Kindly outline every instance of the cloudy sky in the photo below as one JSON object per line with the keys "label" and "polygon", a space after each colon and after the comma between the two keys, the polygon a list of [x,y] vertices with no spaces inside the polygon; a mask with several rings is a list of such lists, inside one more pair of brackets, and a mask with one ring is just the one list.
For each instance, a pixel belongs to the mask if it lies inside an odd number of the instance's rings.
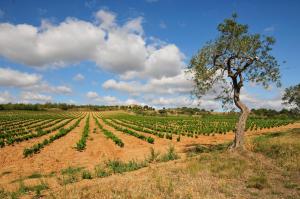
{"label": "cloudy sky", "polygon": [[273,86],[269,90],[264,90],[257,85],[249,84],[243,90],[242,99],[252,108],[264,107],[278,109],[282,108],[280,97],[285,87],[299,83],[300,67],[298,63],[300,48],[300,1],[243,1],[239,0],[217,1],[127,0],[106,0],[34,1],[8,0],[0,2],[0,103],[17,102],[33,103],[56,102],[63,102],[79,104],[102,104],[106,105],[125,104],[146,104],[156,107],[200,106],[202,108],[220,110],[220,104],[213,99],[215,95],[209,94],[199,101],[191,97],[193,85],[185,70],[190,58],[208,41],[216,38],[218,34],[216,27],[225,18],[230,16],[235,10],[238,14],[240,22],[249,24],[251,32],[274,36],[277,42],[274,48],[273,54],[281,64],[283,88],[277,88]]}

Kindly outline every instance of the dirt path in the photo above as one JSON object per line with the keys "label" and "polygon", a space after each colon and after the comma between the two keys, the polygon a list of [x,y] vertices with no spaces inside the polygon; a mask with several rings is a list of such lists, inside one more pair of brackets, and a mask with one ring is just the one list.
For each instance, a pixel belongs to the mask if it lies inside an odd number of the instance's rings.
{"label": "dirt path", "polygon": [[[89,137],[88,137],[85,150],[77,153],[77,159],[73,161],[73,164],[75,164],[86,167],[86,168],[93,169],[95,165],[99,164],[100,161],[104,161],[116,156],[114,155],[117,154],[121,153],[123,149],[114,144],[114,142],[106,138],[103,133],[97,126],[93,117],[93,114],[91,114],[89,123],[90,125]],[[95,134],[94,131],[95,127],[96,129]]]}
{"label": "dirt path", "polygon": [[[161,138],[157,136],[153,135],[149,133],[141,132],[143,131],[138,131],[128,127],[125,127],[128,129],[136,132],[147,137],[153,137],[155,139],[154,144],[151,144],[151,145],[154,149],[159,151],[161,152],[165,152],[167,148],[171,145],[176,145],[177,143],[176,138],[178,137],[174,135],[172,140],[164,138]],[[115,124],[115,125],[122,126],[116,123],[111,120],[108,120],[111,122]],[[117,120],[118,122],[123,123],[122,121],[118,120]]]}

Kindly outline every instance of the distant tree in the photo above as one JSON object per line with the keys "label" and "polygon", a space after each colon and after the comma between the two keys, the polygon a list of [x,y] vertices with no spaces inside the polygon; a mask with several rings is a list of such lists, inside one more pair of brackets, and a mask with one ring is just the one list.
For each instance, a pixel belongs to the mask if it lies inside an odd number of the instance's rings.
{"label": "distant tree", "polygon": [[162,110],[161,108],[158,112],[159,112],[159,114],[163,115],[167,115],[167,111],[164,106]]}
{"label": "distant tree", "polygon": [[292,86],[288,88],[286,88],[283,96],[282,99],[284,102],[284,104],[294,106],[298,113],[300,110],[300,82],[298,85]]}
{"label": "distant tree", "polygon": [[222,23],[218,25],[219,36],[215,41],[209,42],[190,60],[189,71],[192,73],[195,84],[194,94],[199,98],[204,95],[215,87],[221,88],[219,93],[216,98],[222,101],[223,105],[230,103],[234,103],[241,113],[236,126],[234,143],[231,147],[233,150],[239,148],[244,149],[244,132],[247,119],[250,112],[248,108],[240,99],[241,88],[243,87],[245,82],[253,82],[257,84],[262,84],[266,89],[271,82],[275,82],[277,86],[280,86],[280,78],[279,65],[275,58],[270,53],[271,47],[275,42],[274,38],[261,36],[260,34],[252,34],[248,32],[248,26],[237,22],[237,15],[233,14],[231,18],[225,19]]}

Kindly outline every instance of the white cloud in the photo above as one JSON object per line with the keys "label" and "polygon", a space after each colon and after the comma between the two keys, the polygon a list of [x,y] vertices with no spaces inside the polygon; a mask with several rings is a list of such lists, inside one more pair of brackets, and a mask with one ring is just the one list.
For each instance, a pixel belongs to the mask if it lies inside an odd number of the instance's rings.
{"label": "white cloud", "polygon": [[116,23],[116,14],[105,10],[99,10],[95,15],[95,22],[89,22],[70,17],[56,25],[50,23],[44,19],[39,27],[28,24],[22,24],[0,23],[0,56],[4,57],[19,63],[40,68],[63,66],[87,60],[95,62],[98,66],[102,68],[120,75],[134,74],[143,75],[143,78],[159,77],[176,75],[184,64],[183,60],[184,56],[175,44],[166,44],[162,46],[161,42],[158,44],[144,36],[144,31],[142,26],[143,18],[139,17],[128,20],[123,24]]}
{"label": "white cloud", "polygon": [[241,99],[248,107],[257,109],[260,108],[268,108],[277,110],[281,110],[283,107],[281,98],[281,94],[278,94],[277,96],[270,98],[265,98],[265,99],[255,95],[256,94],[251,94],[247,92],[243,92],[240,97]]}
{"label": "white cloud", "polygon": [[136,99],[132,99],[130,98],[124,101],[120,100],[117,98],[113,96],[107,95],[109,96],[101,96],[96,92],[92,91],[88,91],[90,92],[87,92],[86,97],[88,98],[89,102],[94,103],[101,105],[124,105],[139,104],[143,105],[143,103],[141,103],[137,100]]}
{"label": "white cloud", "polygon": [[72,93],[72,89],[70,87],[66,86],[58,86],[54,87],[50,87],[50,91],[51,89],[53,93],[55,93],[68,94]]}
{"label": "white cloud", "polygon": [[117,82],[117,81],[113,79],[108,79],[110,80],[105,81],[102,85],[103,88],[108,89],[112,89],[124,92],[135,95],[140,93],[143,89],[143,84],[142,86],[139,82],[133,81],[128,82],[122,81]]}
{"label": "white cloud", "polygon": [[185,74],[183,70],[182,70],[179,75],[178,75],[171,77],[163,77],[159,79],[154,78],[149,80],[145,83],[143,84],[138,81],[117,81],[113,79],[108,80],[103,83],[102,86],[105,89],[113,89],[119,91],[125,92],[132,95],[142,95],[146,93],[155,94],[189,94],[193,89],[193,83],[188,74]]}
{"label": "white cloud", "polygon": [[[154,78],[147,81],[143,83],[139,81],[117,81],[113,79],[108,80],[102,84],[102,87],[107,90],[112,89],[117,91],[124,92],[132,96],[140,104],[147,104],[158,108],[165,107],[180,107],[184,106],[191,107],[199,107],[207,109],[221,110],[221,106],[219,102],[215,100],[215,93],[210,92],[205,96],[199,100],[197,99],[192,99],[189,97],[193,89],[194,84],[191,78],[190,73],[186,73],[182,69],[179,74],[175,76],[171,77]],[[142,102],[137,99],[143,99]]]}
{"label": "white cloud", "polygon": [[164,44],[159,41],[158,43],[148,46],[147,51],[148,49],[148,57],[144,64],[144,69],[139,71],[137,70],[132,70],[128,71],[120,76],[121,78],[126,80],[135,78],[139,78],[148,79],[155,78],[172,77],[180,74],[185,66],[184,60],[185,58],[184,54],[182,54],[176,45],[172,44]]}
{"label": "white cloud", "polygon": [[37,92],[47,93],[64,94],[64,95],[72,93],[72,89],[69,87],[64,85],[58,86],[54,86],[50,85],[46,82],[41,82],[37,84],[32,86],[26,87],[23,89],[25,90]]}
{"label": "white cloud", "polygon": [[[221,102],[214,100],[215,96],[211,93],[202,97],[201,99],[194,99],[187,96],[189,95],[184,95],[178,96],[174,95],[164,96],[159,96],[155,95],[150,97],[145,97],[144,100],[145,103],[158,108],[165,107],[184,107],[182,106],[191,107],[195,107],[204,108],[207,110],[211,110],[211,109],[220,111],[222,108]],[[277,110],[281,110],[283,107],[281,98],[281,94],[274,97],[268,98],[261,98],[253,94],[247,93],[249,92],[244,92],[241,96],[241,101],[247,105],[250,109],[255,108],[255,109],[262,108],[268,108]]]}
{"label": "white cloud", "polygon": [[[215,100],[215,98],[220,91],[221,87],[220,88],[217,84],[214,88],[215,91],[210,91],[200,99],[195,98],[193,99],[190,98],[190,94],[193,89],[193,85],[192,81],[187,78],[187,74],[181,73],[182,74],[174,77],[158,79],[152,79],[145,83],[144,84],[138,81],[118,81],[111,79],[103,83],[102,87],[106,89],[112,89],[117,91],[124,92],[130,95],[136,99],[142,99],[143,104],[148,104],[148,105],[160,108],[163,107],[180,107],[184,106],[191,107],[197,107],[204,108],[208,110],[212,109],[215,110],[222,110],[222,106],[220,101]],[[278,96],[269,98],[260,98],[253,94],[251,94],[245,91],[241,95],[241,100],[250,108],[270,108],[274,109],[279,110],[283,108],[280,93]]]}
{"label": "white cloud", "polygon": [[24,90],[36,92],[50,93],[63,94],[68,94],[72,93],[72,89],[69,87],[64,85],[54,86],[49,85],[46,81],[43,81],[42,76],[38,74],[32,73],[28,73],[8,68],[0,68],[0,86],[5,87],[11,87],[18,88]]}
{"label": "white cloud", "polygon": [[90,92],[87,92],[86,96],[90,102],[95,103],[102,105],[119,105],[123,103],[115,97],[111,96],[101,96],[96,92],[92,91],[88,91]]}
{"label": "white cloud", "polygon": [[0,68],[0,86],[22,87],[26,87],[31,86],[36,84],[41,81],[41,76],[37,74],[22,73],[22,72],[8,68]]}
{"label": "white cloud", "polygon": [[94,99],[99,97],[98,93],[93,91],[88,91],[90,92],[87,92],[86,96],[90,99]]}
{"label": "white cloud", "polygon": [[178,97],[167,98],[165,97],[160,97],[147,100],[152,104],[158,106],[165,106],[169,107],[180,106],[190,106],[194,103],[185,96],[180,96]]}
{"label": "white cloud", "polygon": [[97,64],[107,70],[120,74],[130,71],[139,71],[143,70],[144,66],[147,56],[147,51],[145,46],[145,42],[141,36],[131,33],[129,33],[123,29],[115,29],[110,31],[108,38],[104,44],[98,48],[95,54],[95,59]]}
{"label": "white cloud", "polygon": [[204,98],[199,100],[190,98],[187,96],[169,96],[167,97],[157,97],[145,98],[145,103],[158,108],[167,107],[165,108],[184,107],[195,107],[204,108],[207,110],[212,110],[210,109],[216,110],[220,110],[221,106],[219,102],[215,101],[214,99]]}
{"label": "white cloud", "polygon": [[[91,102],[110,105],[127,104],[147,104],[160,107],[181,106],[197,106],[200,101],[200,107],[208,109],[220,109],[220,104],[214,100],[216,94],[211,92],[198,101],[188,97],[193,88],[193,83],[183,70],[185,66],[185,56],[175,44],[167,43],[151,36],[147,37],[142,26],[144,21],[142,17],[127,20],[121,24],[117,21],[117,14],[105,10],[100,10],[93,15],[95,21],[91,22],[72,18],[68,18],[57,25],[43,19],[39,27],[28,24],[22,24],[0,23],[0,56],[19,63],[39,68],[63,66],[88,60],[93,62],[103,69],[117,74],[116,78],[105,81],[101,86],[105,89],[110,89],[129,94],[129,99],[121,100],[113,96],[102,96],[93,91],[87,92],[86,97]],[[43,79],[41,75],[33,73],[27,73],[7,68],[0,68],[0,86],[17,88],[21,90],[20,100],[35,101],[51,101],[53,97],[45,94],[72,94],[72,87],[65,85],[51,85]],[[241,97],[250,108],[261,106],[280,108],[282,102],[278,99],[259,99],[247,93]],[[0,102],[14,100],[8,92],[1,92],[0,97]],[[85,78],[82,74],[78,73],[72,80],[79,81]],[[274,27],[269,27],[264,31],[274,31]],[[162,20],[161,27],[166,27]]]}
{"label": "white cloud", "polygon": [[107,11],[103,10],[99,10],[99,11],[95,13],[95,17],[98,23],[99,23],[105,28],[110,28],[108,27],[116,25],[115,23],[116,15],[114,13]]}
{"label": "white cloud", "polygon": [[143,34],[144,32],[142,25],[143,19],[143,17],[138,17],[129,21],[124,25],[124,29],[128,31],[129,32],[135,33],[139,35],[139,34]]}
{"label": "white cloud", "polygon": [[0,92],[0,104],[2,104],[9,103],[14,101],[14,99],[8,91],[3,91],[5,92]]}
{"label": "white cloud", "polygon": [[69,63],[75,63],[87,59],[91,56],[91,52],[95,52],[96,48],[96,44],[99,44],[104,41],[104,32],[90,23],[72,18],[68,18],[57,26],[49,24],[43,27],[37,27],[26,24],[13,25],[8,23],[4,23],[0,24],[0,54],[5,57],[18,62],[28,65],[40,67],[41,66],[51,65],[60,66]]}
{"label": "white cloud", "polygon": [[145,73],[149,76],[159,78],[166,76],[164,77],[171,77],[179,74],[181,69],[185,66],[184,61],[183,63],[184,56],[176,46],[172,44],[173,45],[168,45],[156,50],[151,53],[145,64],[146,64],[146,68]]}
{"label": "white cloud", "polygon": [[73,77],[73,80],[77,81],[81,81],[85,79],[85,76],[79,73],[77,74]]}
{"label": "white cloud", "polygon": [[52,97],[47,95],[39,94],[41,93],[31,92],[22,92],[20,96],[21,103],[22,102],[26,103],[35,102],[48,102],[52,101]]}
{"label": "white cloud", "polygon": [[129,98],[131,99],[128,99],[121,103],[123,104],[120,105],[139,105],[143,106],[146,105],[146,104],[139,101],[135,99]]}
{"label": "white cloud", "polygon": [[116,98],[117,97],[111,96],[104,96],[102,97],[97,98],[96,102],[97,101],[99,103],[106,105],[119,105],[123,103]]}

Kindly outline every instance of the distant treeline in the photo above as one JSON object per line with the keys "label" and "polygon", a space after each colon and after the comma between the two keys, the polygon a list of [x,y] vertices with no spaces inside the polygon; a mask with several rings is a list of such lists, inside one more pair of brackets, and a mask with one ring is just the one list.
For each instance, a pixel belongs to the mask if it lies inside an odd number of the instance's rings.
{"label": "distant treeline", "polygon": [[266,109],[262,108],[260,109],[253,109],[251,110],[251,114],[253,114],[257,116],[276,117],[287,117],[300,118],[300,113],[298,109],[294,109],[286,110],[288,109],[283,109],[279,111],[278,111],[271,109]]}
{"label": "distant treeline", "polygon": [[[293,109],[287,110],[289,109],[283,109],[279,111],[272,109],[268,109],[263,108],[259,109],[252,109],[251,111],[251,115],[254,115],[258,117],[283,117],[296,118],[300,118],[300,113],[298,109]],[[195,115],[200,115],[209,114],[215,111],[211,110],[208,110],[196,108],[182,107],[179,108],[166,109],[164,108],[159,110],[158,113],[162,114],[160,115],[176,114]],[[229,111],[231,112],[224,112],[224,114],[229,114],[234,115],[239,114],[239,112]]]}
{"label": "distant treeline", "polygon": [[136,105],[122,106],[114,106],[94,105],[79,105],[63,103],[55,103],[35,104],[27,104],[19,103],[15,104],[9,103],[7,104],[0,104],[0,110],[25,110],[40,111],[52,109],[69,110],[91,110],[95,111],[112,110],[155,110],[155,109],[149,106],[140,106]]}
{"label": "distant treeline", "polygon": [[158,111],[162,114],[164,114],[166,112],[173,114],[180,114],[195,115],[200,114],[213,112],[213,110],[209,110],[196,108],[186,107],[180,107],[176,108],[172,108],[166,109],[164,108]]}

